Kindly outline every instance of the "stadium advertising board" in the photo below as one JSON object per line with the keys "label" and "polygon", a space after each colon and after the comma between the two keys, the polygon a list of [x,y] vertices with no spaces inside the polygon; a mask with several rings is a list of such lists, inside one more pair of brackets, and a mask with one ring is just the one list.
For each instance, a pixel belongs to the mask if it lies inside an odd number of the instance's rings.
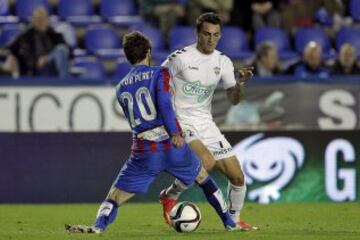
{"label": "stadium advertising board", "polygon": [[[215,98],[213,109],[216,121],[222,126],[224,119],[230,128],[235,125],[243,129],[270,129],[274,128],[281,129],[300,129],[343,130],[358,129],[360,125],[360,84],[352,84],[345,82],[341,85],[332,83],[322,84],[317,83],[295,82],[291,84],[259,84],[249,85],[246,89],[245,99],[239,104],[230,108],[226,113],[227,106],[223,105],[228,102],[224,99]],[[116,100],[114,86],[108,86],[37,86],[33,87],[19,86],[0,86],[0,131],[7,132],[41,132],[48,131],[52,132],[105,131],[125,131],[129,130],[128,124]]]}
{"label": "stadium advertising board", "polygon": [[347,129],[347,130],[360,128],[360,84],[319,84],[311,83],[298,82],[291,84],[266,84],[249,86],[246,90],[245,99],[239,105],[231,107],[227,113],[226,123],[232,125],[241,124],[245,129],[249,127],[255,129],[259,126],[269,129],[273,128],[294,129],[320,129],[322,130]]}
{"label": "stadium advertising board", "polygon": [[[248,188],[247,200],[265,204],[276,202],[329,202],[360,201],[360,131],[309,131],[263,132],[225,132],[226,136],[233,146],[236,154],[242,162]],[[130,151],[131,133],[112,133],[0,133],[0,182],[5,183],[0,185],[0,202],[84,202],[101,201],[115,177],[119,169],[127,159]],[[163,173],[152,185],[148,194],[137,196],[133,201],[157,201],[160,190],[172,182],[172,177]],[[198,187],[192,187],[182,195],[183,199],[195,201],[205,201],[204,196]],[[227,188],[227,179],[218,172],[212,172],[214,177],[225,193]]]}
{"label": "stadium advertising board", "polygon": [[338,202],[359,200],[359,194],[360,182],[358,176],[360,169],[360,132],[356,131],[332,131],[328,132],[314,131],[296,132],[279,132],[257,133],[244,134],[240,139],[237,133],[229,133],[228,135],[232,142],[234,151],[242,163],[248,187],[248,199],[254,201],[261,203],[268,203],[278,201],[282,202],[317,201],[334,201]]}
{"label": "stadium advertising board", "polygon": [[[240,160],[244,171],[247,184],[247,200],[265,204],[276,202],[324,202],[333,201],[337,202],[352,201],[360,201],[360,160],[360,131],[295,131],[281,132],[273,131],[264,133],[252,132],[225,132],[226,136],[233,146],[233,149]],[[227,180],[219,173],[214,173],[215,178],[225,193],[227,188]],[[190,188],[184,197],[191,199],[198,197],[198,200],[204,200],[200,192]]]}
{"label": "stadium advertising board", "polygon": [[114,87],[95,86],[97,87],[0,87],[0,110],[1,114],[0,123],[0,131],[11,132],[42,132],[46,131],[55,132],[82,131],[129,131],[128,124],[116,99]]}

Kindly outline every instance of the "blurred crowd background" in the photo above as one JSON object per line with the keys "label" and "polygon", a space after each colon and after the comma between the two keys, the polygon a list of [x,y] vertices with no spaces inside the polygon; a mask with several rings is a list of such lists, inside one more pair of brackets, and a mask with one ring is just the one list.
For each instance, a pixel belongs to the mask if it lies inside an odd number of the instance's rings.
{"label": "blurred crowd background", "polygon": [[222,17],[224,24],[222,38],[217,49],[231,57],[237,67],[253,65],[258,76],[267,77],[281,74],[292,75],[303,78],[310,77],[326,78],[332,75],[351,74],[360,74],[359,62],[360,52],[360,0],[221,0],[16,0],[0,0],[0,47],[1,75],[16,78],[20,76],[70,76],[84,78],[122,77],[130,68],[124,57],[121,47],[122,34],[132,30],[140,30],[146,33],[154,44],[153,55],[154,64],[159,64],[173,51],[181,48],[195,41],[194,24],[201,13],[209,11],[216,12]]}
{"label": "blurred crowd background", "polygon": [[[152,42],[152,64],[161,64],[171,53],[196,41],[195,28],[196,18],[202,13],[210,11],[218,13],[224,21],[222,36],[217,48],[232,59],[236,69],[247,66],[254,66],[255,78],[250,81],[249,85],[260,83],[260,87],[247,87],[244,101],[236,106],[231,106],[221,86],[215,91],[212,110],[214,119],[222,128],[237,129],[354,129],[360,126],[357,122],[357,91],[360,79],[360,0],[162,0],[0,0],[0,84],[5,86],[15,84],[21,86],[24,79],[31,79],[24,84],[41,81],[40,86],[51,84],[70,85],[74,83],[86,86],[95,82],[103,86],[112,86],[125,76],[131,67],[125,58],[122,46],[122,38],[125,33],[135,30],[139,30],[146,34]],[[322,97],[340,88],[350,92],[341,92],[338,99],[327,98],[325,105]],[[352,108],[348,115],[340,114],[337,107],[338,102],[347,112],[348,105]],[[321,120],[324,114],[330,119]]]}

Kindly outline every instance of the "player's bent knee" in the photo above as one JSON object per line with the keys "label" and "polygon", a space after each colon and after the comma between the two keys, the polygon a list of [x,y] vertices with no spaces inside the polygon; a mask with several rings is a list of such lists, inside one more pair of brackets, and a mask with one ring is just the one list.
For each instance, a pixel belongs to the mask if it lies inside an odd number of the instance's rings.
{"label": "player's bent knee", "polygon": [[228,180],[230,181],[232,185],[239,186],[243,186],[245,182],[245,180],[243,172],[239,163],[239,162],[236,157],[231,157],[229,158],[217,161],[217,163],[216,167],[227,176]]}
{"label": "player's bent knee", "polygon": [[240,176],[230,177],[229,180],[231,183],[232,184],[236,186],[243,186],[244,184],[245,183],[243,174],[238,175]]}

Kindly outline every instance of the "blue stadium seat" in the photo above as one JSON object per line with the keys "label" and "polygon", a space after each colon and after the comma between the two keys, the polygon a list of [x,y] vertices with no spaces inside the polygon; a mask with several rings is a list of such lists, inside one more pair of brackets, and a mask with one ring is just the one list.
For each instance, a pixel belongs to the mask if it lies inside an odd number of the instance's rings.
{"label": "blue stadium seat", "polygon": [[314,20],[319,24],[322,26],[327,27],[331,27],[333,25],[333,21],[332,14],[324,7],[320,7],[316,12],[314,16]]}
{"label": "blue stadium seat", "polygon": [[93,16],[94,12],[94,8],[92,4],[91,0],[61,0],[59,1],[58,10],[58,15],[59,15],[61,19],[65,20],[77,26],[81,26],[101,22],[101,18],[97,16]]}
{"label": "blue stadium seat", "polygon": [[158,29],[152,26],[144,24],[145,25],[137,25],[130,27],[129,31],[133,31],[137,30],[140,31],[146,35],[150,40],[152,45],[152,58],[155,60],[156,64],[161,64],[166,58],[169,54],[170,53],[166,50],[164,41],[161,34]]}
{"label": "blue stadium seat", "polygon": [[336,47],[338,51],[342,45],[346,43],[348,43],[352,44],[355,48],[357,53],[357,57],[360,58],[360,29],[356,28],[343,28],[337,33],[336,38]]}
{"label": "blue stadium seat", "polygon": [[161,34],[158,29],[152,26],[148,25],[142,25],[142,26],[138,28],[138,29],[146,35],[151,41],[152,45],[152,49],[158,51],[158,50],[163,51],[165,51],[165,44]]}
{"label": "blue stadium seat", "polygon": [[220,40],[217,48],[218,50],[223,52],[228,56],[233,59],[238,59],[236,60],[244,59],[248,59],[254,57],[254,52],[250,51],[246,35],[245,34],[242,29],[236,27],[232,27],[224,26],[222,30],[222,36]]}
{"label": "blue stadium seat", "polygon": [[193,43],[195,43],[196,39],[195,35],[195,31],[193,27],[185,26],[174,26],[171,30],[169,34],[169,43],[170,51],[172,51],[184,48],[184,47]]}
{"label": "blue stadium seat", "polygon": [[9,13],[9,1],[7,0],[0,0],[0,16],[7,16]]}
{"label": "blue stadium seat", "polygon": [[10,14],[9,9],[9,0],[0,0],[0,25],[1,25],[9,23],[18,23],[19,21],[18,17],[16,16],[8,15]]}
{"label": "blue stadium seat", "polygon": [[350,0],[349,7],[350,13],[352,17],[354,20],[359,22],[360,20],[360,1],[358,0]]}
{"label": "blue stadium seat", "polygon": [[137,13],[135,2],[132,0],[123,0],[119,1],[109,0],[102,0],[100,6],[100,13],[103,18],[107,19],[118,16],[127,16],[136,15]]}
{"label": "blue stadium seat", "polygon": [[305,47],[310,41],[314,41],[319,44],[322,48],[323,54],[324,59],[330,59],[335,57],[335,55],[332,51],[329,39],[327,35],[322,29],[315,27],[313,28],[301,28],[296,32],[295,39],[295,45],[296,49],[299,54],[302,54]]}
{"label": "blue stadium seat", "polygon": [[264,42],[271,42],[276,46],[278,53],[280,59],[285,60],[296,58],[298,58],[298,54],[291,49],[289,40],[288,36],[285,31],[279,28],[265,27],[261,28],[258,28],[255,33],[255,46],[256,48]]}
{"label": "blue stadium seat", "polygon": [[16,15],[22,20],[28,21],[33,12],[38,6],[42,6],[46,9],[49,10],[48,0],[17,0],[16,3]]}
{"label": "blue stadium seat", "polygon": [[67,45],[71,47],[71,48],[75,48],[77,45],[77,39],[75,31],[71,24],[70,24],[66,22],[59,22],[52,25],[54,27],[55,31],[62,34],[65,41]]}
{"label": "blue stadium seat", "polygon": [[125,60],[121,60],[123,61],[118,62],[115,73],[115,78],[116,76],[117,80],[119,80],[126,76],[129,71],[130,71],[132,67],[130,63],[129,63]]}
{"label": "blue stadium seat", "polygon": [[20,24],[4,24],[2,28],[2,31],[0,37],[0,47],[4,47],[17,37],[22,31],[23,30]]}
{"label": "blue stadium seat", "polygon": [[124,54],[121,48],[120,50],[121,44],[121,40],[116,30],[105,25],[94,25],[89,27],[85,35],[85,46],[87,50],[91,53],[96,55],[102,58],[107,58],[114,59]]}
{"label": "blue stadium seat", "polygon": [[109,0],[102,0],[100,6],[100,13],[103,18],[112,23],[118,26],[124,26],[129,27],[130,25],[143,23],[142,22],[142,18],[141,17],[137,15],[137,10],[135,5],[135,1],[131,0],[123,0],[119,1]]}
{"label": "blue stadium seat", "polygon": [[104,67],[98,59],[91,57],[80,57],[74,59],[73,64],[71,68],[71,72],[75,72],[79,74],[80,78],[85,79],[102,79],[106,74],[105,68]]}

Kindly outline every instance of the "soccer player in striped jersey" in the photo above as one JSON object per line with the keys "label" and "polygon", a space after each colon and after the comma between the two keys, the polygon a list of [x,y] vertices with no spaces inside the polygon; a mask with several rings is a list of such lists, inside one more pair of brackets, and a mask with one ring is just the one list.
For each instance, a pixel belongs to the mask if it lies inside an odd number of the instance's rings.
{"label": "soccer player in striped jersey", "polygon": [[202,166],[201,162],[184,141],[183,133],[172,107],[170,90],[171,76],[167,68],[159,66],[150,66],[149,62],[151,55],[151,46],[149,40],[139,32],[132,32],[124,36],[123,45],[126,57],[133,67],[130,71],[119,83],[116,88],[117,98],[127,118],[133,133],[133,142],[130,157],[121,169],[105,200],[100,206],[94,225],[66,225],[66,231],[77,233],[100,233],[106,229],[109,224],[115,220],[119,207],[137,193],[145,193],[156,176],[163,171],[170,173],[182,182],[186,187],[196,181],[203,191],[208,201],[216,211],[227,230],[239,230],[238,226],[231,218],[227,210],[227,205],[220,189]]}

